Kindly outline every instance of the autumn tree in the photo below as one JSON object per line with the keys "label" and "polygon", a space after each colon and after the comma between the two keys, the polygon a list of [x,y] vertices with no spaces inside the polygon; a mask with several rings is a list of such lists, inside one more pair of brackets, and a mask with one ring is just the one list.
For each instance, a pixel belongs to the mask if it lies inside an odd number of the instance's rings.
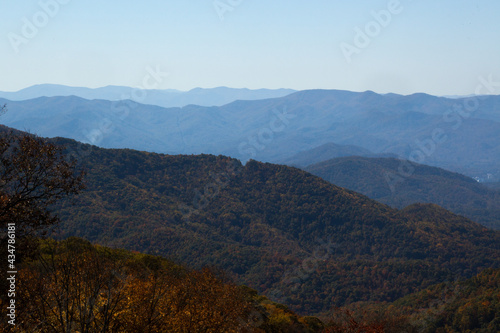
{"label": "autumn tree", "polygon": [[201,332],[263,332],[250,324],[252,304],[246,300],[240,288],[230,282],[222,280],[209,269],[194,271],[170,267],[163,259],[147,257],[149,262],[145,264],[141,259],[119,257],[115,252],[93,246],[89,242],[79,239],[71,238],[61,242],[49,240],[43,242],[37,260],[25,263],[19,273],[20,278],[18,299],[23,305],[19,310],[15,331],[24,332],[124,332],[137,333],[184,332],[188,333]]}
{"label": "autumn tree", "polygon": [[188,272],[181,277],[172,276],[165,271],[150,272],[146,277],[136,277],[127,284],[125,291],[128,301],[124,314],[120,319],[127,332],[169,332],[176,333],[215,332],[260,332],[257,328],[253,327],[249,321],[252,308],[251,303],[246,301],[240,289],[235,285],[229,282],[225,282],[218,277],[209,269],[205,268],[199,271]]}
{"label": "autumn tree", "polygon": [[71,238],[61,243],[50,241],[44,244],[36,261],[26,265],[20,270],[19,299],[22,304],[18,314],[18,328],[22,331],[30,332],[39,327],[44,332],[120,332],[121,328],[118,322],[114,320],[118,312],[124,308],[126,299],[123,293],[124,284],[127,279],[123,276],[118,263],[109,259],[102,255],[89,243],[79,239]]}
{"label": "autumn tree", "polygon": [[67,161],[62,153],[63,148],[55,145],[42,138],[29,134],[4,130],[0,135],[0,221],[2,225],[1,241],[4,246],[6,239],[6,227],[8,223],[15,223],[16,239],[21,240],[40,235],[56,224],[59,219],[50,212],[49,207],[64,196],[77,193],[83,188],[83,173],[76,173],[75,161]]}

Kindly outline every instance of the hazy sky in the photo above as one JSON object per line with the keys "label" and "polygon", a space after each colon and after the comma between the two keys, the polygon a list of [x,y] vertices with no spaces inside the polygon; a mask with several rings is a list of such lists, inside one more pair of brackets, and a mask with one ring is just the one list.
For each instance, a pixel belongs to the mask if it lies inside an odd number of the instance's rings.
{"label": "hazy sky", "polygon": [[400,0],[383,1],[297,0],[154,0],[136,1],[59,0],[15,1],[1,1],[0,20],[0,91],[15,91],[34,84],[53,83],[77,86],[97,87],[109,85],[141,86],[149,71],[156,69],[170,74],[160,79],[155,88],[187,90],[196,87],[209,88],[219,86],[256,88],[339,89],[358,91],[372,90],[381,93],[392,92],[404,94],[424,92],[436,95],[471,94],[478,84],[478,78],[491,76],[500,82],[500,1],[496,0]]}

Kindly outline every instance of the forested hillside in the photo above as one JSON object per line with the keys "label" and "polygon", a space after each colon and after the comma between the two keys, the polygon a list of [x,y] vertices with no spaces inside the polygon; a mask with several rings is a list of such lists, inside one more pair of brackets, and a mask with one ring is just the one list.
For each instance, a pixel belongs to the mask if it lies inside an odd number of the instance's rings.
{"label": "forested hillside", "polygon": [[490,188],[497,190],[500,190],[500,182],[495,182],[493,183],[486,183],[485,185]]}
{"label": "forested hillside", "polygon": [[500,234],[435,206],[413,206],[399,212],[359,194],[333,185],[315,176],[294,168],[251,161],[244,166],[238,161],[227,157],[206,155],[172,156],[126,150],[109,150],[80,145],[72,140],[60,139],[59,143],[67,146],[69,154],[77,152],[82,157],[80,167],[87,170],[87,189],[75,199],[74,205],[69,202],[55,208],[62,220],[57,237],[79,236],[101,244],[162,255],[195,268],[205,265],[214,265],[224,269],[236,279],[303,314],[313,314],[329,310],[333,305],[343,305],[358,301],[392,301],[407,294],[449,279],[470,277],[483,269],[499,266]]}
{"label": "forested hillside", "polygon": [[405,313],[413,316],[415,322],[419,323],[427,329],[423,332],[432,332],[445,329],[452,332],[500,332],[500,319],[498,315],[500,311],[500,269],[489,269],[465,281],[457,281],[440,284],[418,293],[407,296],[395,302],[393,306],[400,309]]}
{"label": "forested hillside", "polygon": [[[248,332],[262,333],[295,332],[299,333],[366,332],[382,333],[413,332],[434,332],[444,330],[451,332],[497,332],[500,328],[497,315],[500,311],[500,269],[487,269],[470,279],[451,281],[435,285],[392,302],[363,302],[339,308],[335,306],[319,318],[299,316],[282,304],[276,303],[248,287],[234,284],[224,272],[212,269],[191,270],[160,257],[95,245],[79,238],[70,238],[64,241],[39,240],[39,253],[30,260],[26,260],[20,265],[17,298],[20,305],[17,314],[15,332],[33,332],[37,330],[107,332]],[[0,327],[1,331],[10,331],[13,327],[2,321]],[[1,312],[5,316],[5,307],[0,298]]]}
{"label": "forested hillside", "polygon": [[489,188],[468,177],[438,168],[406,162],[391,158],[371,158],[351,156],[333,159],[309,166],[305,170],[339,186],[344,187],[363,194],[371,198],[395,208],[403,208],[414,203],[432,203],[440,205],[454,212],[465,216],[477,222],[494,229],[500,229],[500,191]]}
{"label": "forested hillside", "polygon": [[329,325],[325,332],[382,332],[386,333],[413,332],[425,333],[442,332],[500,332],[500,322],[498,314],[500,313],[500,269],[488,269],[467,280],[453,280],[432,286],[419,292],[408,295],[392,303],[360,303],[346,307],[334,309],[324,320]]}

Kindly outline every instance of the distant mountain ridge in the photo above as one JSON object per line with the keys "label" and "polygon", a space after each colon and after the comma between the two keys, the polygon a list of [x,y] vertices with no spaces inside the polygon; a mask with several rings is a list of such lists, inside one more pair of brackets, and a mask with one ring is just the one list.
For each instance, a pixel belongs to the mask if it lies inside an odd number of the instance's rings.
{"label": "distant mountain ridge", "polygon": [[218,107],[206,107],[191,105],[180,108],[165,108],[128,101],[87,100],[76,97],[42,97],[34,100],[18,101],[0,100],[0,104],[7,103],[9,111],[0,118],[1,123],[23,130],[30,130],[44,136],[63,136],[109,148],[127,148],[173,154],[195,154],[204,153],[228,155],[244,161],[251,159],[269,162],[281,162],[298,153],[329,143],[345,146],[356,146],[378,154],[391,154],[408,159],[413,157],[418,163],[441,167],[473,177],[485,178],[489,173],[491,182],[500,180],[500,115],[497,110],[500,102],[500,96],[484,96],[479,100],[477,110],[464,118],[454,109],[468,100],[440,98],[423,94],[404,96],[392,94],[380,95],[369,91],[361,93],[331,90],[310,90],[297,92],[283,97],[249,101],[237,101]]}
{"label": "distant mountain ridge", "polygon": [[190,104],[204,106],[221,106],[237,100],[254,100],[270,98],[283,97],[296,91],[289,89],[240,89],[224,87],[210,88],[195,88],[188,91],[183,91],[172,89],[154,89],[148,90],[122,86],[109,86],[98,88],[72,87],[68,86],[51,84],[43,84],[29,87],[16,92],[0,92],[0,97],[14,101],[33,99],[41,97],[75,96],[90,100],[100,99],[113,101],[124,100],[132,100],[144,104],[148,104],[166,107],[182,107]]}
{"label": "distant mountain ridge", "polygon": [[394,154],[389,153],[381,154],[376,154],[366,149],[352,145],[340,145],[333,143],[328,143],[312,149],[300,152],[293,156],[284,160],[278,162],[281,164],[285,164],[291,166],[304,167],[335,158],[342,157],[352,156],[375,157],[398,157]]}

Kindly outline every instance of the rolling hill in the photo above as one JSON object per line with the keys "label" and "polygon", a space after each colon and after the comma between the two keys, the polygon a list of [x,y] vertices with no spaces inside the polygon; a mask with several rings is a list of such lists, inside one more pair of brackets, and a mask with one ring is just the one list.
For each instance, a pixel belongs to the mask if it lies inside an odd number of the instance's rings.
{"label": "rolling hill", "polygon": [[405,297],[395,302],[393,306],[413,316],[413,322],[417,323],[424,327],[423,332],[435,332],[440,329],[452,329],[458,332],[498,332],[500,328],[500,322],[497,317],[500,312],[500,270],[488,269],[465,281],[454,281],[433,286],[423,291]]}
{"label": "rolling hill", "polygon": [[365,303],[338,309],[331,314],[329,322],[332,327],[341,327],[346,331],[353,326],[364,326],[384,328],[379,332],[419,332],[423,333],[442,332],[498,332],[500,328],[499,314],[500,310],[500,269],[488,269],[467,280],[450,281],[429,287],[419,292],[408,295],[392,303]]}
{"label": "rolling hill", "polygon": [[[500,230],[500,192],[489,188],[468,177],[438,168],[422,165],[405,163],[401,160],[390,158],[370,158],[353,156],[333,159],[306,167],[305,170],[339,186],[344,187],[363,194],[371,198],[395,208],[402,208],[415,203],[435,203],[455,213],[460,214],[491,228]],[[401,167],[411,165],[411,175],[401,173],[408,169],[401,169]]]}

